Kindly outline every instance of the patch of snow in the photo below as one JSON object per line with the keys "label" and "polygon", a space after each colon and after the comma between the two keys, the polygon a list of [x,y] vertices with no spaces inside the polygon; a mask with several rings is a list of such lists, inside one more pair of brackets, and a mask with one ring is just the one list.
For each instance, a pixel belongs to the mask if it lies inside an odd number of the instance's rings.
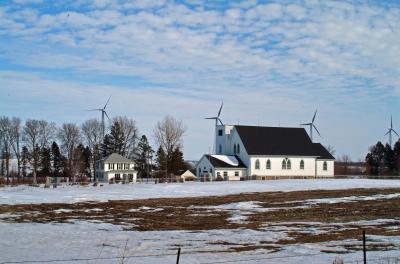
{"label": "patch of snow", "polygon": [[238,160],[235,156],[221,155],[211,155],[211,156],[224,162],[228,164],[233,166],[237,166],[239,165],[239,161]]}
{"label": "patch of snow", "polygon": [[284,191],[282,192],[309,190],[327,190],[357,188],[400,188],[400,180],[349,179],[310,179],[306,180],[282,180],[260,181],[215,182],[193,182],[161,184],[106,184],[102,187],[97,187],[89,186],[85,187],[79,186],[69,186],[53,189],[47,189],[23,185],[15,187],[8,187],[0,188],[0,204],[52,203],[72,203],[86,201],[97,201],[143,199],[156,198],[179,197],[193,197],[217,195],[224,195],[255,192],[267,192]]}

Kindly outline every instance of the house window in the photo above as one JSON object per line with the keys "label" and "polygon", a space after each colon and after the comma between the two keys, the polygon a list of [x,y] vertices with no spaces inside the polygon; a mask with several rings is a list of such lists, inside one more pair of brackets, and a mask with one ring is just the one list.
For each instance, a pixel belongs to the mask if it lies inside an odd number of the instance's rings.
{"label": "house window", "polygon": [[223,135],[223,131],[224,130],[220,129],[218,131],[218,136],[222,136]]}
{"label": "house window", "polygon": [[287,167],[286,165],[287,170],[290,170],[291,168],[291,162],[288,158],[287,163]]}
{"label": "house window", "polygon": [[220,143],[219,148],[219,152],[221,155],[222,151],[222,145]]}
{"label": "house window", "polygon": [[304,170],[304,160],[301,160],[300,163],[300,170]]}
{"label": "house window", "polygon": [[271,169],[271,161],[268,159],[266,163],[266,169],[269,170]]}
{"label": "house window", "polygon": [[235,155],[236,153],[236,144],[234,144],[234,150],[233,151]]}
{"label": "house window", "polygon": [[323,170],[326,171],[327,171],[327,163],[328,162],[324,161],[323,166]]}
{"label": "house window", "polygon": [[115,180],[119,181],[120,179],[121,181],[121,177],[120,174],[115,174]]}
{"label": "house window", "polygon": [[260,169],[260,161],[257,159],[255,163],[255,169],[258,170]]}
{"label": "house window", "polygon": [[228,172],[226,171],[224,171],[223,174],[224,177],[227,177],[228,176]]}
{"label": "house window", "polygon": [[285,158],[282,162],[282,170],[286,170],[287,169],[287,165],[286,160]]}
{"label": "house window", "polygon": [[219,171],[218,173],[217,171],[217,177],[220,176],[221,176]]}
{"label": "house window", "polygon": [[234,173],[235,176],[239,176],[239,171],[235,171],[235,175]]}
{"label": "house window", "polygon": [[122,164],[119,164],[118,162],[117,166],[117,170],[122,170]]}
{"label": "house window", "polygon": [[201,168],[199,168],[199,175],[201,175]]}
{"label": "house window", "polygon": [[110,162],[108,165],[108,169],[111,170],[112,168],[111,164],[112,165]]}
{"label": "house window", "polygon": [[213,171],[212,167],[211,169],[210,167],[210,173],[214,172]]}
{"label": "house window", "polygon": [[237,144],[237,154],[240,154],[240,146],[241,145]]}

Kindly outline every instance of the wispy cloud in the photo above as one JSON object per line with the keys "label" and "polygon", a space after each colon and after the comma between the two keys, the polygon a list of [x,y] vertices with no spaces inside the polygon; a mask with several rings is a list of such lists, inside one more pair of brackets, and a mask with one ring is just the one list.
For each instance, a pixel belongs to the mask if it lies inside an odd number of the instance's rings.
{"label": "wispy cloud", "polygon": [[[71,1],[62,6],[54,2],[27,1],[17,0],[18,5],[6,4],[0,5],[0,66],[6,70],[40,73],[30,84],[36,84],[43,94],[61,92],[74,103],[80,96],[78,92],[90,88],[98,94],[121,93],[121,101],[126,96],[138,106],[139,97],[144,110],[150,101],[162,104],[166,108],[154,107],[162,113],[171,112],[189,119],[188,127],[194,127],[192,133],[202,134],[207,124],[199,119],[222,99],[232,105],[225,114],[232,122],[257,123],[295,125],[316,107],[325,108],[331,117],[344,111],[362,111],[367,106],[375,106],[398,97],[400,89],[400,5],[376,2],[320,1],[220,1],[216,2],[200,1]],[[339,135],[339,129],[326,132],[326,142],[337,145],[339,151],[352,152],[353,156],[362,156],[363,146],[374,142],[360,142],[351,150],[347,150]],[[199,147],[210,139],[197,137],[195,144],[188,134],[188,147],[191,155],[200,154]],[[18,79],[6,78],[8,87],[23,87]],[[389,104],[378,109],[387,111],[399,110],[395,104]],[[116,106],[120,113],[129,112],[127,104]],[[74,97],[65,92],[72,86],[77,93]],[[367,139],[372,141],[374,136],[371,132]],[[44,81],[50,85],[39,86]]]}

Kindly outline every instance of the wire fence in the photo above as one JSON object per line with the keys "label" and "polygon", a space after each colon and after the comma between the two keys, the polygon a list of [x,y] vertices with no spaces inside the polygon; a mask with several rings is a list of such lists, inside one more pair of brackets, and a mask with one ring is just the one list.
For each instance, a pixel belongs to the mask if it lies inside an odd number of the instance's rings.
{"label": "wire fence", "polygon": [[[60,258],[35,260],[30,259],[15,261],[2,261],[0,264],[13,264],[36,263],[51,263],[74,262],[79,263],[79,262],[100,261],[110,261],[114,260],[120,263],[127,263],[127,260],[132,259],[163,258],[170,257],[170,258],[167,262],[164,258],[164,263],[175,263],[179,264],[181,260],[184,263],[190,263],[193,259],[185,257],[186,256],[195,255],[196,262],[202,264],[240,263],[253,262],[268,263],[267,260],[279,260],[280,263],[289,263],[296,260],[296,258],[300,259],[306,257],[312,257],[325,255],[326,256],[333,256],[328,262],[319,262],[322,263],[336,263],[341,264],[365,263],[372,264],[376,263],[383,264],[400,264],[400,251],[392,255],[369,257],[364,260],[362,257],[356,258],[350,256],[346,260],[346,254],[342,255],[342,258],[336,259],[333,253],[310,253],[286,255],[272,256],[268,253],[257,253],[253,255],[238,256],[234,259],[217,260],[213,261],[209,260],[201,261],[201,257],[199,257],[200,252],[181,252],[181,248],[177,248],[177,253],[149,254],[138,255],[136,254],[129,254],[116,256],[75,258]],[[293,259],[288,261],[283,260]]]}

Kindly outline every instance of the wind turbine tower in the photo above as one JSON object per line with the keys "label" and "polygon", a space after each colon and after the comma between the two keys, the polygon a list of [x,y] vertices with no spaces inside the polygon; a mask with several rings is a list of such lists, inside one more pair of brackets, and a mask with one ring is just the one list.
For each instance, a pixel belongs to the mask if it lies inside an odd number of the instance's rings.
{"label": "wind turbine tower", "polygon": [[392,148],[392,132],[396,134],[399,138],[399,135],[393,128],[392,115],[391,117],[390,124],[390,128],[388,128],[388,132],[384,135],[389,135],[389,144]]}
{"label": "wind turbine tower", "polygon": [[88,111],[100,111],[101,113],[102,129],[102,136],[104,140],[105,132],[105,115],[110,121],[110,119],[105,109],[106,109],[107,106],[110,100],[111,96],[112,95],[110,95],[106,103],[103,108],[96,109],[92,109]]}
{"label": "wind turbine tower", "polygon": [[205,118],[206,119],[211,120],[215,120],[215,133],[213,143],[213,147],[214,153],[215,155],[217,151],[216,150],[216,145],[215,141],[217,136],[217,127],[219,122],[222,126],[223,124],[223,123],[221,119],[220,120],[220,116],[223,106],[223,102],[222,102],[218,112],[217,116]]}
{"label": "wind turbine tower", "polygon": [[310,134],[311,141],[313,141],[313,130],[314,128],[316,132],[317,132],[319,136],[321,136],[317,128],[314,123],[316,116],[317,110],[315,110],[315,112],[311,122],[309,123],[300,124],[300,125],[305,126],[309,126]]}

